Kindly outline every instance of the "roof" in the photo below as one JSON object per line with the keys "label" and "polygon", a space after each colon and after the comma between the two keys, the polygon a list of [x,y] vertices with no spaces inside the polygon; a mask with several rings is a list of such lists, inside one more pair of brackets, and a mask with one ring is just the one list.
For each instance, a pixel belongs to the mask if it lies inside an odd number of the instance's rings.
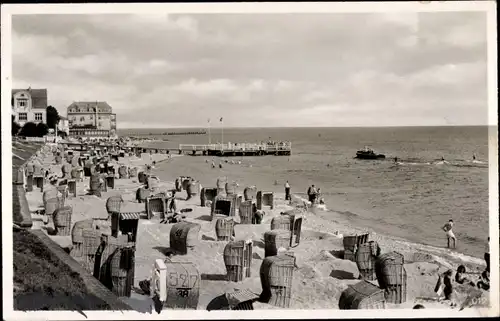
{"label": "roof", "polygon": [[26,89],[12,89],[12,98],[16,93],[24,91],[27,92],[31,95],[32,103],[32,108],[36,108],[45,109],[47,108],[47,89],[33,89],[30,88]]}
{"label": "roof", "polygon": [[123,220],[139,220],[141,217],[141,212],[123,212],[121,213],[120,214],[120,219]]}
{"label": "roof", "polygon": [[85,102],[81,101],[82,102],[74,102],[70,105],[67,108],[68,113],[71,113],[70,110],[72,107],[82,108],[86,111],[83,112],[94,112],[93,108],[98,107],[98,112],[107,113],[112,113],[112,107],[106,102],[93,101],[89,102]]}

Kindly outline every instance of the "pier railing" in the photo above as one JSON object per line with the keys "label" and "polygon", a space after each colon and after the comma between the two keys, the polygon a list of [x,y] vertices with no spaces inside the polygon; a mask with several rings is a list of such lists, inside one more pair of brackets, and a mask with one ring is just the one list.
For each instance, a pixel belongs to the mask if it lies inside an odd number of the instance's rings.
{"label": "pier railing", "polygon": [[267,143],[263,144],[249,143],[238,143],[234,144],[230,143],[226,144],[179,144],[179,150],[186,151],[206,151],[210,150],[215,151],[243,151],[241,152],[250,151],[264,151],[268,152],[283,151],[291,151],[291,143],[277,143],[273,144]]}

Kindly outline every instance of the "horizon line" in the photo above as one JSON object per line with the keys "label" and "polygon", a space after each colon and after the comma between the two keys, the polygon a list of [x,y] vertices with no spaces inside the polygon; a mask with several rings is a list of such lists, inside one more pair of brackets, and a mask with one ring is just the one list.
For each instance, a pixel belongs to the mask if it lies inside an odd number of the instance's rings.
{"label": "horizon line", "polygon": [[[446,124],[444,125],[412,125],[390,126],[234,126],[214,127],[210,127],[212,129],[224,128],[226,129],[230,128],[235,129],[247,128],[251,129],[270,128],[401,128],[430,127],[488,127],[499,126],[496,124],[474,124],[452,125]],[[154,127],[150,128],[146,127],[129,127],[119,128],[116,130],[135,129],[151,129],[149,130],[158,129],[205,129],[209,127],[196,126],[189,126],[187,127]]]}

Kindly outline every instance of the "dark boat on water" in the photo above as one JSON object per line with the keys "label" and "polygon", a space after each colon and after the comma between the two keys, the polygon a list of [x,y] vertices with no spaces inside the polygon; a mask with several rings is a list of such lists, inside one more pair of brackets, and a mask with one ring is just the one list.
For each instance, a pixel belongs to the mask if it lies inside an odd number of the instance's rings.
{"label": "dark boat on water", "polygon": [[385,155],[381,154],[377,154],[371,149],[365,147],[365,148],[366,149],[357,151],[356,156],[355,158],[362,159],[385,159]]}

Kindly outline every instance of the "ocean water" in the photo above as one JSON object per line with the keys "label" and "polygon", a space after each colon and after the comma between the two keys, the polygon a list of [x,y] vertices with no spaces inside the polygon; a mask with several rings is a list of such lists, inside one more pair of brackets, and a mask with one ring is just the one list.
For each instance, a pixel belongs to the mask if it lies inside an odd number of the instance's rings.
{"label": "ocean water", "polygon": [[[292,141],[292,156],[231,157],[227,160],[241,161],[241,165],[223,162],[223,168],[212,169],[210,165],[212,157],[186,156],[158,166],[159,176],[163,179],[173,180],[180,175],[194,176],[206,187],[215,186],[216,177],[225,176],[240,183],[241,187],[254,184],[260,189],[284,193],[283,185],[287,179],[292,187],[292,193],[304,195],[311,183],[320,188],[328,210],[340,213],[342,222],[412,241],[439,247],[446,247],[446,238],[441,228],[450,218],[455,222],[454,232],[458,239],[456,251],[476,257],[482,257],[487,243],[488,229],[488,127],[396,127],[390,128],[225,128],[223,142],[250,142],[265,141],[270,138],[275,141]],[[119,135],[142,135],[149,138],[169,139],[152,145],[176,148],[179,143],[194,144],[208,144],[209,135],[183,136],[161,136],[165,129],[120,130]],[[358,160],[353,158],[357,150],[366,145],[387,156],[386,160]],[[211,128],[211,142],[223,141],[221,129]],[[400,163],[395,165],[393,157],[398,157]],[[477,161],[471,160],[475,152]],[[328,211],[320,215],[328,217]],[[440,162],[442,156],[447,162]]]}

